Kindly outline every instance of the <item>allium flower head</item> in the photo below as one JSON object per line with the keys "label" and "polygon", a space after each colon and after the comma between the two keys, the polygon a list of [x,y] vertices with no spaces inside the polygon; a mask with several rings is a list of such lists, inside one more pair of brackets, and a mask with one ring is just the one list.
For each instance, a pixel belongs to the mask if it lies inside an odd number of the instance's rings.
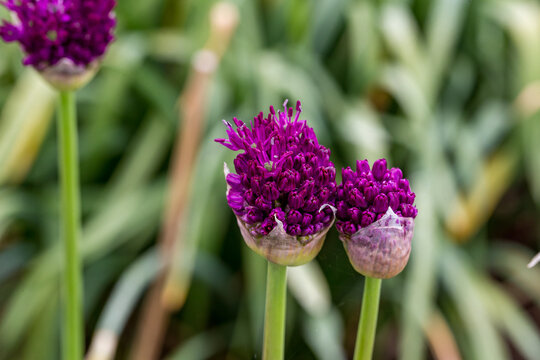
{"label": "allium flower head", "polygon": [[409,181],[403,177],[402,171],[398,168],[387,169],[387,164],[385,159],[376,160],[371,169],[367,160],[357,161],[356,172],[348,167],[342,170],[342,184],[338,185],[336,202],[337,212],[337,227],[352,264],[357,271],[367,276],[379,278],[388,278],[396,275],[403,270],[408,261],[414,225],[414,219],[419,213],[414,205],[415,195],[410,188]]}
{"label": "allium flower head", "polygon": [[295,115],[293,107],[288,108],[285,101],[283,112],[276,112],[272,106],[266,119],[262,112],[254,118],[249,127],[235,117],[236,130],[226,121],[228,139],[215,140],[233,151],[244,151],[233,160],[236,173],[225,172],[228,186],[227,199],[229,205],[237,217],[240,228],[247,244],[254,250],[273,261],[285,265],[297,265],[309,261],[318,253],[327,231],[334,221],[334,211],[336,186],[334,165],[330,160],[330,151],[319,143],[312,128],[308,127],[305,120],[299,120],[301,104],[297,102]]}
{"label": "allium flower head", "polygon": [[58,66],[61,75],[73,77],[83,71],[97,67],[95,63],[105,52],[107,47],[113,39],[113,32],[116,22],[115,18],[112,12],[116,4],[115,0],[0,0],[0,3],[13,13],[13,22],[3,21],[0,27],[0,37],[7,42],[19,42],[26,55],[23,61],[24,65],[32,66],[39,71],[44,72]]}

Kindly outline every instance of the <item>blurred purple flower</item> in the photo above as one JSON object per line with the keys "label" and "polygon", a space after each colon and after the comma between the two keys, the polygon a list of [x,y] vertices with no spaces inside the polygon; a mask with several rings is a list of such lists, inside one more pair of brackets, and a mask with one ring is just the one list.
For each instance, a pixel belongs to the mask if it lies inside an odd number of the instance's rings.
{"label": "blurred purple flower", "polygon": [[342,184],[337,187],[337,220],[336,225],[352,265],[357,271],[366,276],[377,278],[390,278],[400,273],[406,265],[409,258],[414,227],[414,219],[419,213],[414,205],[415,195],[410,188],[408,180],[403,178],[402,170],[395,168],[388,170],[385,158],[376,161],[371,169],[367,160],[357,161],[356,171],[346,167],[342,172]]}
{"label": "blurred purple flower", "polygon": [[79,67],[86,67],[102,56],[113,39],[113,33],[116,22],[113,11],[116,4],[116,0],[5,0],[0,3],[12,12],[14,18],[11,23],[4,20],[0,26],[0,37],[7,42],[19,42],[26,54],[23,61],[24,65],[32,66],[41,71],[58,63],[62,60],[70,62]]}
{"label": "blurred purple flower", "polygon": [[[262,112],[254,118],[249,127],[235,117],[236,131],[231,124],[226,121],[228,139],[215,139],[219,143],[234,151],[244,151],[233,160],[236,173],[230,173],[226,168],[226,180],[228,185],[227,202],[237,217],[244,238],[250,247],[275,262],[284,257],[289,257],[287,265],[298,264],[315,255],[319,250],[325,235],[334,220],[334,211],[336,186],[334,165],[330,160],[330,150],[319,144],[313,129],[308,127],[305,120],[299,120],[301,112],[301,103],[297,102],[295,114],[292,107],[287,108],[287,100],[283,112],[276,112],[272,106],[266,119]],[[300,261],[295,257],[301,252]],[[275,258],[268,253],[277,253]]]}

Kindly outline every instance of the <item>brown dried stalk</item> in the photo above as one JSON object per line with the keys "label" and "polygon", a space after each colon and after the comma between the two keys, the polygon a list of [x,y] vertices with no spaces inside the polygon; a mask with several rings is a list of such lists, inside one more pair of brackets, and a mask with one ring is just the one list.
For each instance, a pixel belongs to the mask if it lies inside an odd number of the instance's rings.
{"label": "brown dried stalk", "polygon": [[180,109],[179,117],[183,120],[179,129],[170,171],[168,202],[165,214],[160,239],[160,245],[165,268],[151,288],[144,302],[143,311],[131,358],[135,360],[152,360],[158,358],[167,326],[169,313],[172,308],[181,308],[185,299],[187,289],[179,293],[172,299],[166,303],[163,297],[167,274],[175,248],[182,249],[182,231],[185,212],[191,187],[192,176],[204,125],[205,112],[204,107],[210,83],[222,57],[226,50],[238,23],[238,12],[236,6],[226,2],[220,2],[213,7],[210,14],[211,29],[210,36],[205,47],[194,56],[191,72],[186,85],[179,99]]}

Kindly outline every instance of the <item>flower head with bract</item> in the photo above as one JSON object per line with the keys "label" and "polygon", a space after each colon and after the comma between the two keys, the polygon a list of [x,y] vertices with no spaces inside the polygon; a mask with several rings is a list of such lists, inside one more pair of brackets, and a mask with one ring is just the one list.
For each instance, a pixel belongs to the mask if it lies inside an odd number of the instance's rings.
{"label": "flower head with bract", "polygon": [[342,184],[338,185],[337,196],[337,221],[336,225],[339,231],[350,235],[380,219],[386,214],[390,207],[398,217],[416,218],[418,211],[414,205],[415,193],[411,191],[409,181],[403,178],[402,171],[398,168],[387,169],[387,163],[385,159],[375,161],[371,170],[367,160],[357,161],[357,167],[355,172],[349,167],[342,169]]}
{"label": "flower head with bract", "polygon": [[269,241],[269,247],[278,242],[286,243],[293,238],[287,246],[292,246],[294,242],[308,242],[319,234],[325,233],[332,224],[334,219],[333,209],[336,189],[335,168],[330,159],[330,150],[319,144],[313,129],[308,126],[305,120],[300,120],[301,104],[297,102],[296,111],[285,102],[283,112],[276,111],[270,106],[270,112],[266,118],[262,112],[254,118],[249,127],[243,122],[234,117],[235,130],[231,124],[226,121],[228,139],[215,140],[233,151],[244,151],[233,160],[236,173],[227,173],[226,180],[228,185],[227,202],[237,217],[247,243],[263,237]]}
{"label": "flower head with bract", "polygon": [[342,181],[337,190],[337,219],[336,226],[343,242],[352,265],[357,271],[367,276],[379,278],[388,278],[396,275],[403,270],[408,261],[411,248],[411,242],[414,226],[414,220],[419,212],[413,204],[415,199],[415,194],[411,191],[409,181],[403,177],[402,171],[398,168],[387,169],[387,163],[385,159],[381,159],[374,162],[372,169],[367,160],[357,161],[356,172],[348,167],[342,170]]}
{"label": "flower head with bract", "polygon": [[116,21],[112,12],[116,4],[116,0],[4,0],[0,3],[13,13],[14,17],[12,22],[3,21],[0,27],[0,37],[7,42],[19,42],[26,54],[23,63],[41,70],[54,66],[62,60],[66,60],[80,67],[86,67],[105,53],[107,47],[114,38],[113,33]]}

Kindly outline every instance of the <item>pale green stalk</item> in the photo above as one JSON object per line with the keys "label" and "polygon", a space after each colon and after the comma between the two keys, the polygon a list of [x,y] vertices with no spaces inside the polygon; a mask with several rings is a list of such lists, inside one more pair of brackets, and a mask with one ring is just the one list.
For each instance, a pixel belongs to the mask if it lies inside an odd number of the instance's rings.
{"label": "pale green stalk", "polygon": [[83,355],[82,290],[82,269],[78,249],[80,234],[80,197],[78,159],[78,143],[75,98],[74,92],[60,92],[60,101],[58,125],[59,172],[61,181],[61,234],[64,245],[64,255],[63,289],[64,293],[63,336],[63,355],[65,360],[81,360]]}
{"label": "pale green stalk", "polygon": [[373,348],[374,344],[378,313],[381,284],[382,280],[369,277],[365,277],[364,291],[362,303],[362,307],[357,335],[354,355],[353,360],[368,360],[372,359]]}
{"label": "pale green stalk", "polygon": [[265,318],[263,356],[263,360],[282,360],[284,356],[285,317],[286,311],[286,279],[287,267],[268,261]]}

